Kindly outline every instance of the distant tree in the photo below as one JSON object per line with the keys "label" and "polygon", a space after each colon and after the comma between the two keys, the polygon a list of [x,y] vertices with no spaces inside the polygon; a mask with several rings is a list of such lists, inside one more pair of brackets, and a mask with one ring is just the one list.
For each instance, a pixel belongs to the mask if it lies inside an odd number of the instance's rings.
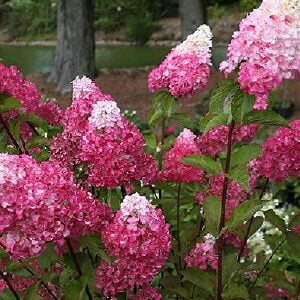
{"label": "distant tree", "polygon": [[204,0],[179,0],[180,17],[181,21],[182,39],[186,38],[189,34],[193,33],[200,25],[206,23],[207,19],[206,5],[206,1]]}
{"label": "distant tree", "polygon": [[94,11],[93,0],[58,0],[57,21],[57,42],[55,60],[55,69],[49,79],[57,82],[57,89],[62,92],[68,91],[71,87],[70,82],[78,75],[86,75],[92,78],[96,76],[95,57],[95,35],[93,23],[94,21]]}

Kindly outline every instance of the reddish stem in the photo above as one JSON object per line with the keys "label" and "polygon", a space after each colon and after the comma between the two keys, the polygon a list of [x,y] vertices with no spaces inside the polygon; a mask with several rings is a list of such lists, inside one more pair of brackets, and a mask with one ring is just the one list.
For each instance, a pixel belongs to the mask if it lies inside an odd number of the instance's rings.
{"label": "reddish stem", "polygon": [[[235,124],[235,121],[233,120],[230,125],[228,134],[227,149],[226,160],[224,174],[224,181],[223,185],[222,196],[221,213],[219,227],[219,232],[221,232],[225,224],[225,216],[226,202],[229,179],[228,176],[230,168],[230,164],[232,147],[232,140],[233,132]],[[220,236],[217,242],[218,263],[217,274],[217,294],[216,299],[218,300],[222,300],[222,273],[223,247],[222,236]]]}

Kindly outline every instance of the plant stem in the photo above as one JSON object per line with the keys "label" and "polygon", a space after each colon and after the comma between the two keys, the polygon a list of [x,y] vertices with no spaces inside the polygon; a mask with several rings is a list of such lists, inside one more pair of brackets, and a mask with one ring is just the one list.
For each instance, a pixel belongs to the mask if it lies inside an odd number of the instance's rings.
{"label": "plant stem", "polygon": [[[250,232],[251,227],[255,217],[253,215],[250,220],[246,233],[246,234],[244,238],[243,243],[239,252],[238,257],[238,261],[239,263],[244,252]],[[260,200],[262,199],[266,191],[269,181],[269,179],[267,179],[262,189],[259,199]]]}
{"label": "plant stem", "polygon": [[20,154],[24,154],[23,150],[21,148],[18,143],[13,136],[10,131],[6,123],[1,114],[0,115],[0,122],[5,130],[10,139],[14,146],[18,149]]}
{"label": "plant stem", "polygon": [[45,282],[31,270],[26,266],[24,266],[22,262],[19,259],[19,261],[22,265],[25,270],[26,270],[32,275],[38,278],[36,279],[42,282],[41,283],[41,284],[52,297],[56,300],[58,300],[58,299],[49,288]]}
{"label": "plant stem", "polygon": [[[161,147],[159,155],[159,170],[162,170],[163,164],[163,153],[162,149],[164,145],[165,141],[165,133],[166,119],[164,116],[162,120],[161,131],[161,137],[160,144],[161,142]],[[159,199],[163,198],[162,197],[162,191],[163,190],[159,189]]]}
{"label": "plant stem", "polygon": [[180,231],[180,197],[181,187],[181,183],[178,184],[177,201],[177,241],[178,259],[178,273],[180,272],[182,267],[181,260],[181,248]]}
{"label": "plant stem", "polygon": [[284,243],[286,240],[286,238],[284,238],[277,246],[273,251],[271,255],[264,265],[263,267],[256,277],[254,281],[249,290],[249,294],[252,291],[257,282],[257,281],[262,275],[266,270],[267,267],[270,262],[276,253]]}
{"label": "plant stem", "polygon": [[0,276],[4,281],[7,285],[9,289],[10,289],[14,296],[16,300],[21,300],[21,299],[14,288],[9,280],[5,274],[1,271],[0,272]]}
{"label": "plant stem", "polygon": [[[66,239],[67,245],[68,247],[73,260],[79,276],[81,277],[83,274],[80,267],[79,263],[77,259],[70,240],[69,238]],[[92,300],[93,298],[93,297],[89,289],[88,285],[86,285],[86,292],[88,296],[89,300]]]}
{"label": "plant stem", "polygon": [[[235,124],[235,121],[233,120],[230,125],[228,135],[226,160],[224,174],[224,180],[222,194],[221,213],[219,227],[219,232],[221,232],[225,224],[225,214],[226,204],[227,192],[229,180],[228,176],[230,168],[231,153],[232,147],[232,140],[233,132]],[[217,274],[217,291],[216,298],[217,300],[221,300],[222,298],[222,273],[223,247],[222,236],[220,236],[217,242],[218,263]]]}

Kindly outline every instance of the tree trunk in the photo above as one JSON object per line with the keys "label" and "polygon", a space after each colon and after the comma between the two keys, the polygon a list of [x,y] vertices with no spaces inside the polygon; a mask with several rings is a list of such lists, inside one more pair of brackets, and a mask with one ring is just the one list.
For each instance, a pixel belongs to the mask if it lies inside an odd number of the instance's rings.
{"label": "tree trunk", "polygon": [[55,58],[55,69],[52,73],[49,79],[53,81],[57,82],[57,89],[62,92],[66,92],[71,90],[71,81],[75,79],[75,77],[85,75],[93,78],[96,76],[95,57],[95,36],[93,24],[94,18],[94,13],[93,0],[58,0],[57,23],[57,42]]}
{"label": "tree trunk", "polygon": [[202,24],[206,23],[207,19],[206,6],[205,0],[179,0],[180,8],[181,27],[182,33],[182,38],[185,39],[188,35],[192,33]]}

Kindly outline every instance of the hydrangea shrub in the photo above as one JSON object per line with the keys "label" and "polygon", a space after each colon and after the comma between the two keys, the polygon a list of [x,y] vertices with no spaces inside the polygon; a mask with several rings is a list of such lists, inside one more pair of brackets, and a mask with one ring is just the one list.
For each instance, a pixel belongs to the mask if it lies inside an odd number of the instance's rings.
{"label": "hydrangea shrub", "polygon": [[72,106],[63,111],[52,101],[43,101],[35,86],[21,75],[17,68],[0,65],[0,260],[0,299],[133,299],[138,300],[157,299],[300,299],[299,253],[300,245],[300,211],[296,206],[278,209],[272,193],[281,182],[300,176],[300,119],[290,123],[267,107],[269,93],[284,80],[299,77],[300,63],[299,1],[294,0],[265,1],[242,21],[229,46],[227,59],[219,68],[227,77],[212,90],[208,114],[202,116],[195,131],[189,117],[178,111],[178,101],[184,103],[207,86],[211,69],[212,34],[208,26],[203,25],[183,43],[174,48],[162,63],[149,74],[149,90],[154,93],[152,110],[148,120],[150,130],[143,132],[122,113],[116,100],[104,93],[87,77],[77,77],[73,82]]}

